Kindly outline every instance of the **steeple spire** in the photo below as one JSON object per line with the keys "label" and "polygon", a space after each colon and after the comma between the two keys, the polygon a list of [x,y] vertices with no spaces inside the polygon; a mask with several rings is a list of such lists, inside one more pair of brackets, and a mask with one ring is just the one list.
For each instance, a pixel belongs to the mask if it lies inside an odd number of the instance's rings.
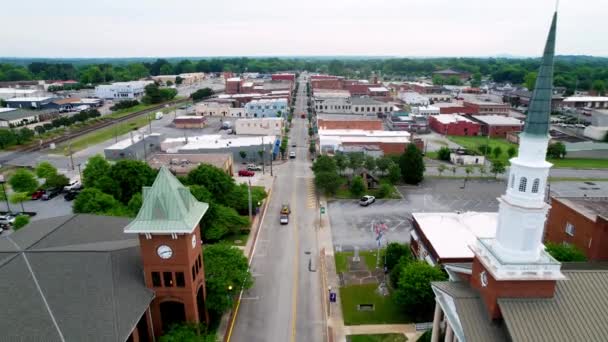
{"label": "steeple spire", "polygon": [[551,111],[551,106],[553,83],[553,69],[555,49],[557,10],[554,14],[545,47],[535,86],[530,103],[524,129],[524,134],[547,136],[549,129],[549,118]]}

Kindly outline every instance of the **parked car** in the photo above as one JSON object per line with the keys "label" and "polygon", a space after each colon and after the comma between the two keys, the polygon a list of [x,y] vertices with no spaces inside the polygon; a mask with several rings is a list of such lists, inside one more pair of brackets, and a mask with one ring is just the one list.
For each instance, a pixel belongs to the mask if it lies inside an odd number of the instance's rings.
{"label": "parked car", "polygon": [[280,223],[281,225],[288,224],[289,222],[289,216],[287,215],[282,214],[281,216],[280,214]]}
{"label": "parked car", "polygon": [[291,159],[295,159],[296,157],[296,155],[294,151],[291,151],[289,154],[289,158]]}
{"label": "parked car", "polygon": [[32,200],[36,200],[41,199],[44,194],[45,194],[45,190],[39,189],[41,190],[37,190],[32,194],[31,198]]}
{"label": "parked car", "polygon": [[367,206],[375,202],[375,198],[374,196],[366,195],[361,198],[359,203],[360,203],[361,206]]}
{"label": "parked car", "polygon": [[61,189],[56,188],[52,188],[47,190],[46,190],[41,199],[44,200],[49,200],[55,197],[61,193]]}
{"label": "parked car", "polygon": [[304,119],[306,118],[306,115],[305,114],[301,114],[301,118]]}
{"label": "parked car", "polygon": [[81,192],[77,191],[69,191],[64,195],[64,199],[67,201],[71,201],[75,199],[78,195]]}
{"label": "parked car", "polygon": [[82,188],[82,184],[81,184],[80,180],[76,179],[71,181],[70,182],[70,183],[64,187],[64,191],[67,191],[78,190]]}
{"label": "parked car", "polygon": [[0,225],[5,226],[9,225],[13,225],[15,221],[15,217],[12,215],[6,214],[8,215],[0,215]]}
{"label": "parked car", "polygon": [[248,170],[239,170],[238,175],[238,176],[247,177],[251,177],[255,175],[255,172]]}
{"label": "parked car", "polygon": [[262,167],[258,165],[252,164],[248,164],[247,166],[247,170],[252,171],[262,171]]}
{"label": "parked car", "polygon": [[292,145],[291,146],[295,148],[296,147],[296,143],[292,143]]}

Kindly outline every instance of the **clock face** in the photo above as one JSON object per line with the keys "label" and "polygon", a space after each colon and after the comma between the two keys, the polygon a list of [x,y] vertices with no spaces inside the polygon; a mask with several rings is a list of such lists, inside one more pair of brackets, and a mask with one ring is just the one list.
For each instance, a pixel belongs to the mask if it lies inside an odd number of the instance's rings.
{"label": "clock face", "polygon": [[196,239],[196,235],[193,235],[192,238],[191,242],[192,244],[192,248],[195,248],[197,243]]}
{"label": "clock face", "polygon": [[160,258],[164,259],[168,259],[172,257],[173,252],[171,248],[169,246],[165,245],[160,245],[157,249],[157,253]]}
{"label": "clock face", "polygon": [[482,287],[486,287],[488,284],[487,272],[486,271],[482,271],[480,275],[480,280]]}

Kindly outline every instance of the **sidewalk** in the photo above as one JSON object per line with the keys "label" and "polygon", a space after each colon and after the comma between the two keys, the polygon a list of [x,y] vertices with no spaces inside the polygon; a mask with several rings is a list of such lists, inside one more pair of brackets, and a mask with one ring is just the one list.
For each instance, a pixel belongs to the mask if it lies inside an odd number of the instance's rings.
{"label": "sidewalk", "polygon": [[355,335],[378,334],[385,334],[394,333],[403,334],[407,337],[408,341],[416,341],[424,332],[416,332],[414,324],[385,324],[383,325],[368,325],[346,326],[344,327],[344,331],[345,335]]}

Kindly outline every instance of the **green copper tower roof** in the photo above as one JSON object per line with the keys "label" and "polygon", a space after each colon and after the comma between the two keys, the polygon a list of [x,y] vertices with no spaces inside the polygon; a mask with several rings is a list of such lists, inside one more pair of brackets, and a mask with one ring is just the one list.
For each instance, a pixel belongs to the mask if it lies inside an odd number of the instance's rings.
{"label": "green copper tower roof", "polygon": [[548,136],[551,109],[551,105],[553,85],[553,64],[555,49],[557,11],[555,13],[552,20],[551,26],[545,47],[539,71],[537,77],[535,86],[529,106],[524,129],[524,134]]}
{"label": "green copper tower roof", "polygon": [[207,203],[200,202],[194,198],[189,189],[181,184],[177,178],[165,167],[162,167],[151,187],[143,187],[143,204],[136,218],[124,229],[125,233],[149,233],[153,234],[192,233],[209,207]]}

